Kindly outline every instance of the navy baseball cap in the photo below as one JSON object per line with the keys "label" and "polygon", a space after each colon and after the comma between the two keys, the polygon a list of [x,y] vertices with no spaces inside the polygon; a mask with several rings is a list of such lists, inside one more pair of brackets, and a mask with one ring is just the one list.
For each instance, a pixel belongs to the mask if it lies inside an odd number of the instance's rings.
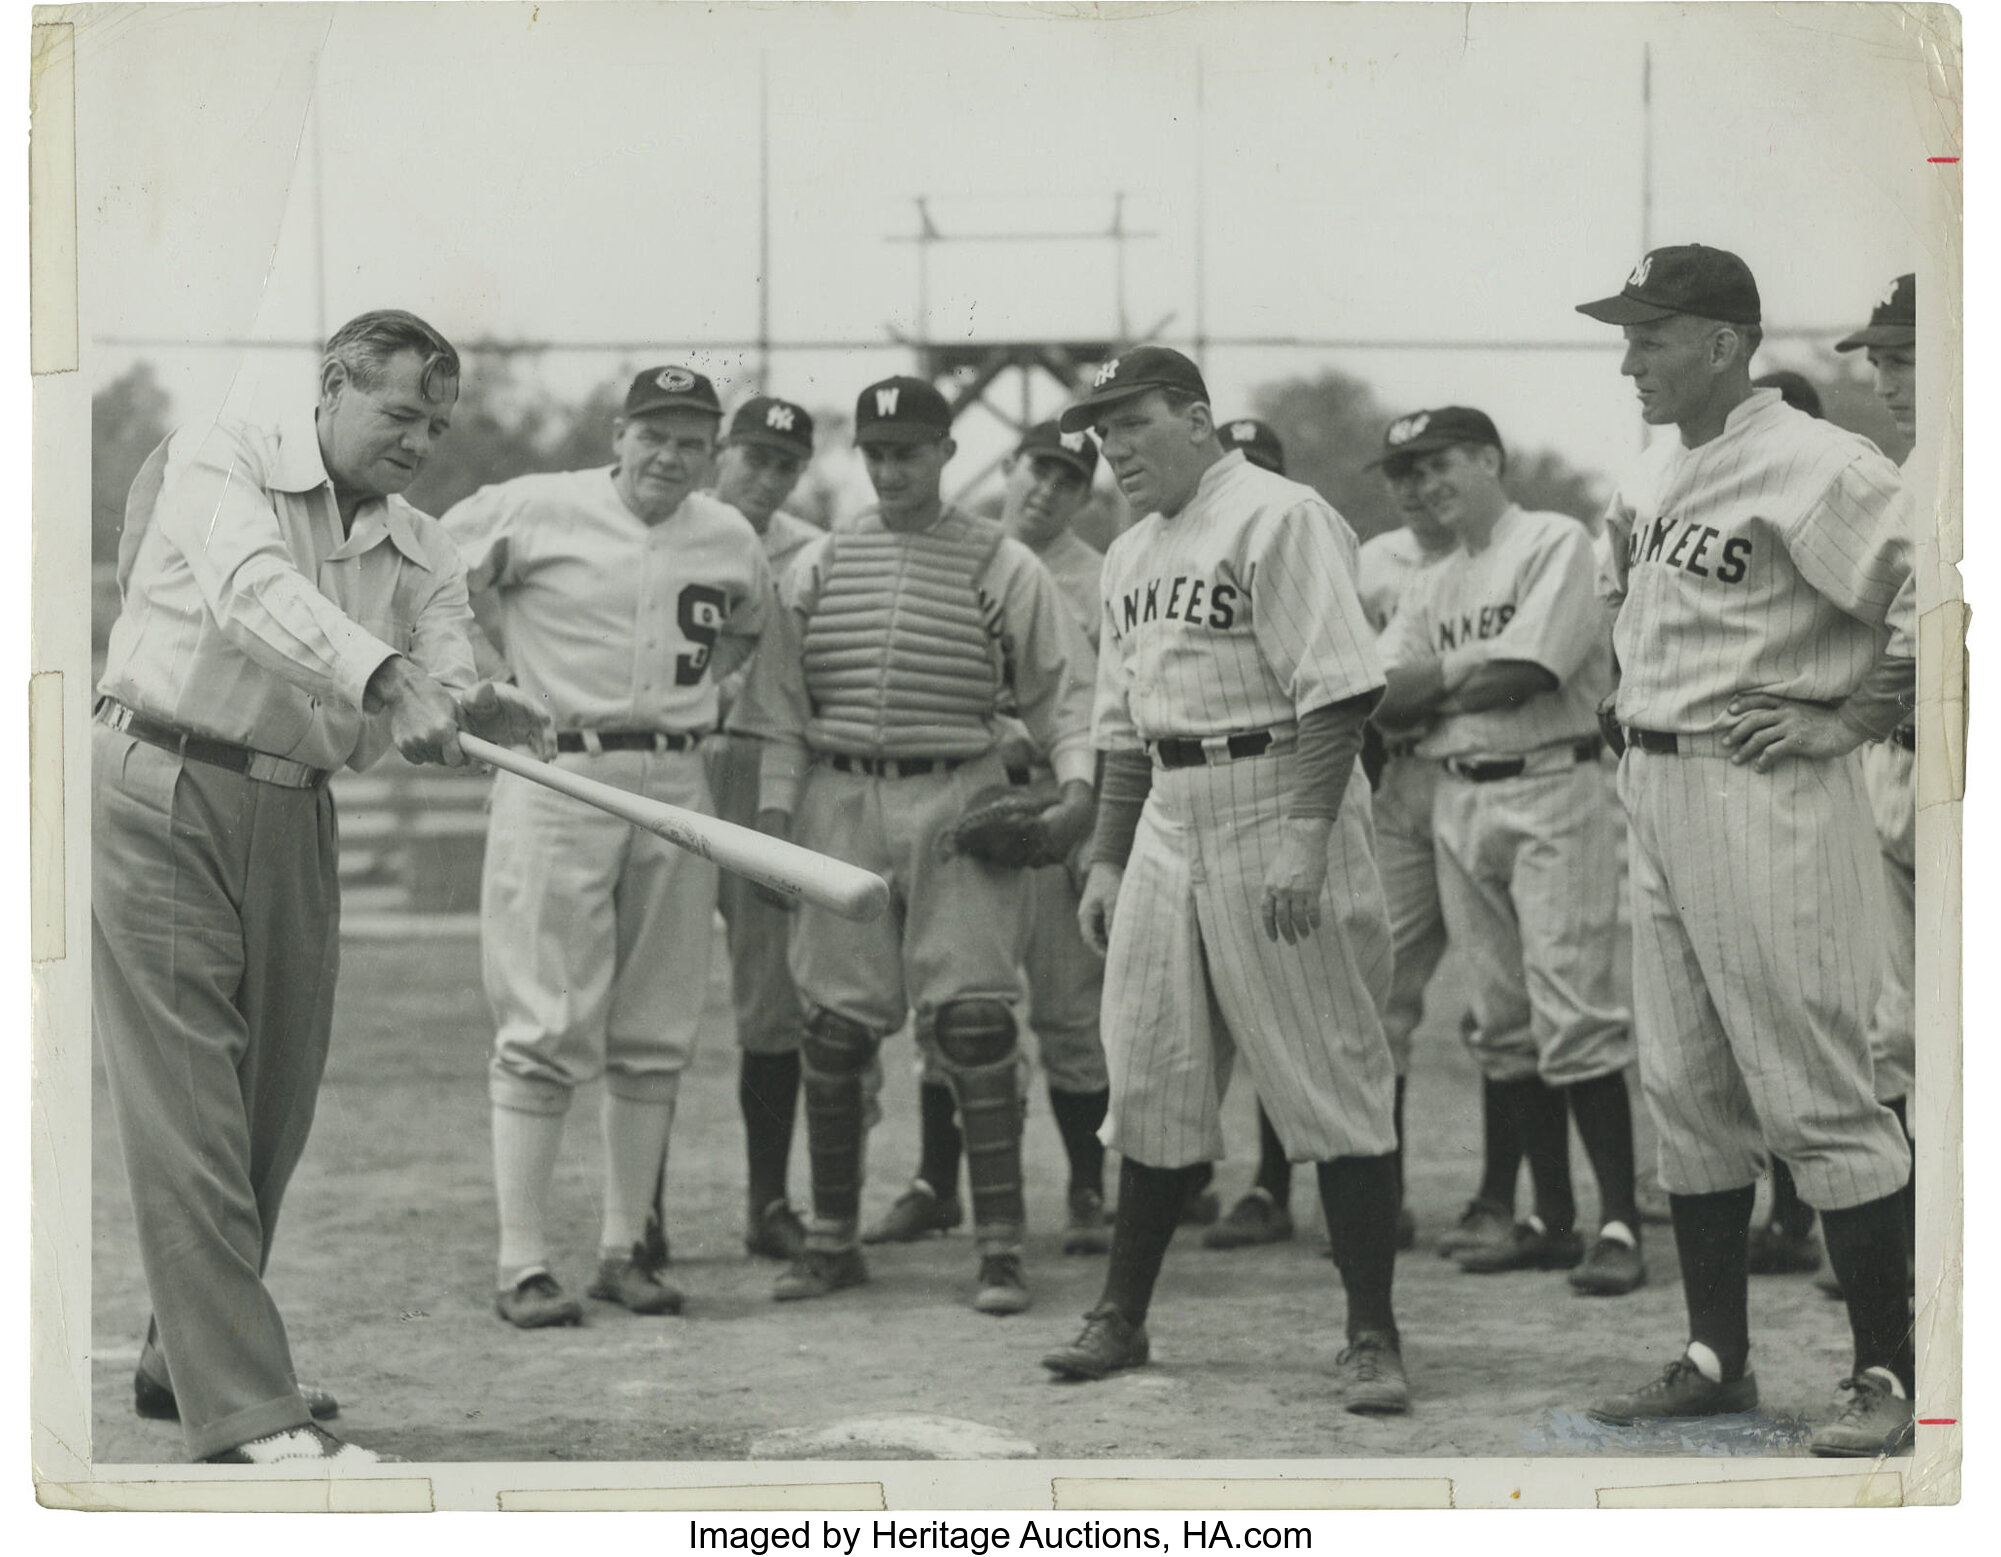
{"label": "navy baseball cap", "polygon": [[952,426],[952,411],[940,391],[928,381],[908,376],[895,376],[868,386],[857,399],[854,442],[858,445],[874,443],[919,444],[949,437]]}
{"label": "navy baseball cap", "polygon": [[1262,421],[1248,417],[1219,424],[1219,433],[1225,449],[1241,449],[1249,462],[1271,472],[1283,475],[1285,471],[1284,447],[1275,430]]}
{"label": "navy baseball cap", "polygon": [[1384,453],[1364,468],[1382,467],[1394,477],[1406,473],[1412,461],[1424,455],[1459,445],[1490,446],[1506,452],[1498,430],[1487,414],[1470,407],[1449,406],[1417,411],[1394,420],[1384,432]]}
{"label": "navy baseball cap", "polygon": [[1872,346],[1914,346],[1916,336],[1915,295],[1915,273],[1908,273],[1896,278],[1883,293],[1872,311],[1868,325],[1852,333],[1834,347],[1839,352],[1847,352]]}
{"label": "navy baseball cap", "polygon": [[775,397],[760,395],[743,402],[732,416],[725,442],[735,444],[760,444],[809,458],[813,455],[814,423],[810,414],[801,406]]}
{"label": "navy baseball cap", "polygon": [[1158,388],[1182,392],[1207,403],[1208,389],[1196,364],[1180,352],[1157,346],[1141,346],[1105,362],[1094,375],[1090,391],[1061,414],[1058,425],[1064,433],[1089,430],[1103,409]]}
{"label": "navy baseball cap", "polygon": [[682,365],[648,368],[636,376],[626,396],[623,415],[627,418],[671,410],[689,410],[722,418],[722,408],[714,386],[707,377]]}
{"label": "navy baseball cap", "polygon": [[1755,280],[1748,266],[1735,253],[1698,244],[1661,247],[1646,254],[1630,273],[1619,295],[1576,306],[1576,310],[1604,323],[1622,326],[1648,323],[1679,313],[1736,324],[1754,325],[1761,323],[1761,304]]}
{"label": "navy baseball cap", "polygon": [[1053,458],[1072,466],[1089,482],[1094,478],[1099,459],[1099,452],[1094,441],[1084,432],[1062,432],[1054,419],[1036,424],[1025,432],[1016,450],[1016,456],[1043,456]]}

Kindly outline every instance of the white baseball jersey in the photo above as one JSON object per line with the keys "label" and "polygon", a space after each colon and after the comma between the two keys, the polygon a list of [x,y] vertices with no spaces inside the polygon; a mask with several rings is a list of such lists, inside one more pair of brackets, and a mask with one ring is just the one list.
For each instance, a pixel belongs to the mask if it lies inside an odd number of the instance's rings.
{"label": "white baseball jersey", "polygon": [[1095,651],[1099,643],[1102,618],[1101,597],[1104,556],[1072,532],[1066,530],[1035,554],[1056,581],[1060,593]]}
{"label": "white baseball jersey", "polygon": [[1557,679],[1557,687],[1504,707],[1476,712],[1455,709],[1449,698],[1417,746],[1418,754],[1436,759],[1519,754],[1597,734],[1596,707],[1612,684],[1606,613],[1597,598],[1591,540],[1580,523],[1562,514],[1526,511],[1511,504],[1480,548],[1458,547],[1414,581],[1383,641],[1384,660],[1395,667],[1456,655],[1486,663],[1517,662],[1537,664]]}
{"label": "white baseball jersey", "polygon": [[[1329,840],[1321,928],[1294,946],[1266,939],[1257,915],[1264,877],[1280,849],[1295,754],[1287,747],[1250,757],[1155,772],[1112,919],[1101,1022],[1112,1096],[1102,1139],[1123,1155],[1157,1168],[1218,1160],[1224,1152],[1217,1111],[1238,1051],[1292,1161],[1388,1153],[1393,1147],[1393,1064],[1379,1014],[1392,963],[1388,918],[1373,857],[1367,785],[1351,781]],[[1153,514],[1114,541],[1107,558],[1094,741],[1103,750],[1134,750],[1142,741],[1291,727],[1302,713],[1379,688],[1383,679],[1354,582],[1357,548],[1351,529],[1313,490],[1250,465],[1235,451],[1207,470],[1190,502],[1172,519]]]}
{"label": "white baseball jersey", "polygon": [[548,706],[560,728],[690,730],[714,727],[719,709],[716,681],[747,657],[776,608],[765,547],[742,515],[707,493],[691,493],[668,519],[649,527],[618,496],[608,467],[582,471],[530,475],[482,489],[453,507],[443,520],[467,561],[469,589],[483,625],[495,625],[520,685]]}
{"label": "white baseball jersey", "polygon": [[1146,740],[1198,737],[1292,726],[1300,713],[1380,689],[1384,682],[1373,636],[1354,584],[1358,547],[1349,525],[1311,488],[1257,468],[1234,450],[1206,472],[1189,504],[1171,520],[1152,514],[1115,539],[1104,561],[1104,608],[1093,741],[1101,750],[1138,749]]}
{"label": "white baseball jersey", "polygon": [[[1766,388],[1733,409],[1720,435],[1692,450],[1669,438],[1648,451],[1608,507],[1600,589],[1617,613],[1614,638],[1621,676],[1617,716],[1630,726],[1676,734],[1721,729],[1730,699],[1747,691],[1830,704],[1846,698],[1875,664],[1900,586],[1910,573],[1910,541],[1891,511],[1901,484],[1897,470],[1868,440],[1786,406],[1777,390]],[[1895,635],[1908,649],[1908,623]]]}
{"label": "white baseball jersey", "polygon": [[1365,615],[1379,637],[1389,626],[1413,578],[1455,550],[1451,545],[1435,551],[1426,547],[1407,526],[1373,536],[1360,545],[1357,587]]}

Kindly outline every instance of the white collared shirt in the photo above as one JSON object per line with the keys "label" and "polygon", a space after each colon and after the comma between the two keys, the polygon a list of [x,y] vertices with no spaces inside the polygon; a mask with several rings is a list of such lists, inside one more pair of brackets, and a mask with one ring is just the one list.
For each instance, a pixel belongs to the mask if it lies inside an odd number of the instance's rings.
{"label": "white collared shirt", "polygon": [[346,535],[321,455],[314,414],[310,409],[268,425],[226,420],[180,430],[149,459],[134,486],[120,563],[122,611],[112,630],[100,693],[177,726],[324,769],[369,766],[389,745],[387,716],[362,713],[363,689],[380,663],[401,652],[450,689],[463,690],[475,681],[464,574],[454,547],[436,523],[397,496],[363,503]]}

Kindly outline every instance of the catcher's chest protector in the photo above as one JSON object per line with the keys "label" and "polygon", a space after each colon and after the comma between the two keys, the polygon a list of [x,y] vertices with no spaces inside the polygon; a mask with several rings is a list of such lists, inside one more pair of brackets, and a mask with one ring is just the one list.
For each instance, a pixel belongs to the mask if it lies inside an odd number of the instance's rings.
{"label": "catcher's chest protector", "polygon": [[818,598],[804,635],[803,666],[813,712],[806,735],[813,749],[855,755],[899,757],[973,757],[988,751],[993,741],[990,722],[1002,683],[998,652],[986,628],[976,583],[1004,537],[1000,525],[950,508],[940,524],[918,536],[890,533],[871,515],[861,530],[842,534],[833,542]]}

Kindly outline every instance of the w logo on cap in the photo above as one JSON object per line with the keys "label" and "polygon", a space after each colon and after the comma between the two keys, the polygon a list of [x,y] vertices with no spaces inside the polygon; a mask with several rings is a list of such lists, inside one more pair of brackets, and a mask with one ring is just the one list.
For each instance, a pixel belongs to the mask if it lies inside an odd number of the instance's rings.
{"label": "w logo on cap", "polygon": [[1636,289],[1645,287],[1651,271],[1652,255],[1648,254],[1639,261],[1628,276],[1626,283],[1627,287]]}
{"label": "w logo on cap", "polygon": [[1393,447],[1407,444],[1422,434],[1429,425],[1429,413],[1419,412],[1412,415],[1399,419],[1391,425],[1386,434],[1386,442]]}
{"label": "w logo on cap", "polygon": [[1258,431],[1256,423],[1248,421],[1234,423],[1231,428],[1231,436],[1240,441],[1249,442],[1257,437]]}
{"label": "w logo on cap", "polygon": [[781,404],[773,404],[767,410],[765,418],[766,426],[772,430],[789,432],[794,429],[796,416],[794,408]]}
{"label": "w logo on cap", "polygon": [[1078,432],[1061,434],[1058,440],[1064,448],[1073,452],[1081,452],[1085,445],[1085,434]]}
{"label": "w logo on cap", "polygon": [[671,394],[685,393],[695,387],[696,377],[690,370],[678,367],[669,367],[661,371],[656,378],[656,383],[661,390]]}
{"label": "w logo on cap", "polygon": [[900,396],[900,386],[885,387],[874,390],[876,415],[883,418],[894,417],[897,413],[897,408]]}
{"label": "w logo on cap", "polygon": [[1098,388],[1113,380],[1116,376],[1120,365],[1116,358],[1103,364],[1097,371],[1093,380],[1093,387]]}
{"label": "w logo on cap", "polygon": [[1877,301],[1876,307],[1887,307],[1894,302],[1903,278],[1899,277],[1890,281],[1886,286]]}

